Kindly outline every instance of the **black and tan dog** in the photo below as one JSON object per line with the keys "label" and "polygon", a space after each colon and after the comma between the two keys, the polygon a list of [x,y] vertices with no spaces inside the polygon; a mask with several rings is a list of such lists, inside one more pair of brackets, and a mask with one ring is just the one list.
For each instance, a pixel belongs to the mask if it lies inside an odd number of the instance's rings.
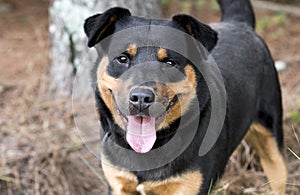
{"label": "black and tan dog", "polygon": [[[280,149],[283,145],[281,93],[277,75],[271,55],[263,40],[254,32],[255,18],[249,0],[219,0],[222,12],[222,22],[206,25],[187,15],[177,15],[169,20],[155,20],[132,16],[127,9],[119,8],[112,8],[101,14],[94,15],[86,20],[84,28],[88,38],[88,47],[96,46],[98,52],[101,48],[106,51],[116,46],[123,48],[122,52],[100,57],[93,73],[94,90],[103,133],[103,161],[102,166],[109,185],[109,193],[117,195],[142,194],[160,195],[207,194],[212,186],[222,174],[229,158],[241,141],[245,137],[248,143],[253,146],[260,158],[261,163],[273,191],[279,194],[284,194],[287,171]],[[150,42],[154,39],[168,37],[168,33],[158,33],[150,36],[151,26],[160,26],[172,28],[188,34],[201,43],[216,61],[222,75],[226,91],[226,115],[222,130],[216,142],[210,151],[203,156],[197,155],[210,119],[211,109],[211,98],[208,86],[202,74],[191,61],[182,55],[168,48],[164,48],[159,45],[153,46],[138,45],[140,39]],[[147,170],[128,170],[123,164],[130,163],[134,164],[138,160],[123,154],[121,148],[127,149],[142,157],[168,143],[176,133],[180,125],[184,125],[186,133],[190,130],[187,125],[195,120],[194,113],[196,105],[200,114],[196,132],[193,139],[182,153],[170,162],[162,166]],[[149,33],[133,33],[124,38],[129,42],[119,41],[114,37],[105,42],[116,42],[106,49],[107,44],[100,44],[103,40],[117,32],[127,29],[141,26],[147,26]],[[153,162],[164,158],[163,154],[154,157]],[[119,147],[107,144],[107,138]],[[186,40],[182,39],[179,44],[184,45]],[[185,116],[189,116],[187,120],[182,120]]]}

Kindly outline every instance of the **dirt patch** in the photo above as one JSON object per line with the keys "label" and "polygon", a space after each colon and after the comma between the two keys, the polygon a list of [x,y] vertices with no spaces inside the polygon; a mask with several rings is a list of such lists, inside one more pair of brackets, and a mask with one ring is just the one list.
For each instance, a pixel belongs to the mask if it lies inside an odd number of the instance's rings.
{"label": "dirt patch", "polygon": [[[25,1],[11,0],[0,0],[0,130],[0,194],[104,194],[105,190],[100,179],[101,173],[98,160],[86,149],[77,135],[74,128],[71,103],[71,99],[63,99],[52,101],[47,95],[47,75],[50,64],[49,55],[48,12],[49,0],[29,0]],[[289,173],[288,194],[297,194],[300,190],[300,163],[291,151],[293,151],[299,155],[299,145],[296,135],[300,136],[300,123],[296,116],[300,114],[300,54],[298,50],[300,43],[300,27],[299,18],[284,14],[258,11],[257,16],[257,29],[259,33],[266,41],[270,48],[275,60],[281,60],[287,62],[287,69],[279,74],[282,87],[284,108],[285,150]],[[265,185],[266,180],[253,151],[248,148],[247,144],[243,143],[231,158],[224,177],[216,188],[215,192],[235,194],[248,193],[248,194],[269,193],[269,186]],[[164,9],[165,17],[169,17],[175,13],[191,13],[205,22],[219,21],[219,11],[217,5],[210,1],[186,1],[170,0]]]}

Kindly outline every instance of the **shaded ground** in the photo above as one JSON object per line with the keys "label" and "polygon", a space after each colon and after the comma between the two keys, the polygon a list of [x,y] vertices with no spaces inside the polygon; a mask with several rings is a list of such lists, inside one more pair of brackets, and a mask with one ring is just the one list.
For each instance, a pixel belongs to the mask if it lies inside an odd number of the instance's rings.
{"label": "shaded ground", "polygon": [[[98,167],[98,161],[85,148],[75,132],[72,117],[71,99],[64,99],[52,101],[47,95],[47,73],[50,63],[49,57],[48,24],[47,9],[49,2],[45,0],[8,1],[0,0],[0,122],[0,194],[104,194],[103,186],[96,173],[100,171]],[[284,109],[286,156],[289,172],[288,194],[297,194],[300,190],[300,162],[287,148],[300,155],[300,146],[295,135],[300,136],[300,54],[299,50],[300,40],[300,27],[299,18],[280,13],[263,12],[259,11],[257,15],[257,29],[259,33],[266,41],[270,48],[275,60],[281,60],[286,62],[288,66],[286,70],[280,73],[280,81],[282,86]],[[254,153],[248,150],[245,142],[231,159],[224,177],[216,189],[217,192],[229,192],[235,194],[247,193],[254,194],[269,192],[263,172],[254,157]],[[170,13],[190,12],[206,22],[219,21],[219,13],[215,4],[211,2],[195,4],[190,1],[168,0],[168,5],[165,9],[165,16],[170,16]]]}

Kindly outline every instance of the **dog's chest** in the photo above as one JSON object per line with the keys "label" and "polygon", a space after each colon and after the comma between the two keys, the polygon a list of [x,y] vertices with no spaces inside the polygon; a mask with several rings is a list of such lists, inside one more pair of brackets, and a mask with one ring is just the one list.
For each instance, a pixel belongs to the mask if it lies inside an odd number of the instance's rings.
{"label": "dog's chest", "polygon": [[174,195],[183,195],[185,194],[194,195],[198,194],[202,183],[202,174],[198,171],[190,171],[177,176],[175,176],[159,181],[148,181],[139,183],[137,177],[132,173],[128,171],[120,169],[106,163],[102,163],[102,167],[104,171],[105,176],[109,184],[112,188],[114,195],[163,195],[167,194]]}

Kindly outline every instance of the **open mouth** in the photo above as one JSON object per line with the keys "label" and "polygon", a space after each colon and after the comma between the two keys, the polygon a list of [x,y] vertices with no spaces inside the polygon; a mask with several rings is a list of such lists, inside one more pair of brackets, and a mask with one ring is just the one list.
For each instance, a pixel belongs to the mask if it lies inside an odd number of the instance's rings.
{"label": "open mouth", "polygon": [[159,125],[164,119],[167,114],[175,104],[178,100],[178,96],[175,96],[170,102],[163,113],[160,116],[156,117],[141,115],[133,115],[127,116],[123,115],[121,111],[118,108],[118,113],[121,115],[124,125],[126,129],[126,140],[130,146],[135,152],[140,153],[146,153],[150,151],[153,147],[157,137],[156,136],[156,131]]}
{"label": "open mouth", "polygon": [[126,139],[129,144],[133,150],[139,153],[145,153],[151,150],[155,142],[156,138],[156,130],[155,125],[156,121],[154,117],[146,117],[132,116],[128,116],[128,123],[126,129]]}

